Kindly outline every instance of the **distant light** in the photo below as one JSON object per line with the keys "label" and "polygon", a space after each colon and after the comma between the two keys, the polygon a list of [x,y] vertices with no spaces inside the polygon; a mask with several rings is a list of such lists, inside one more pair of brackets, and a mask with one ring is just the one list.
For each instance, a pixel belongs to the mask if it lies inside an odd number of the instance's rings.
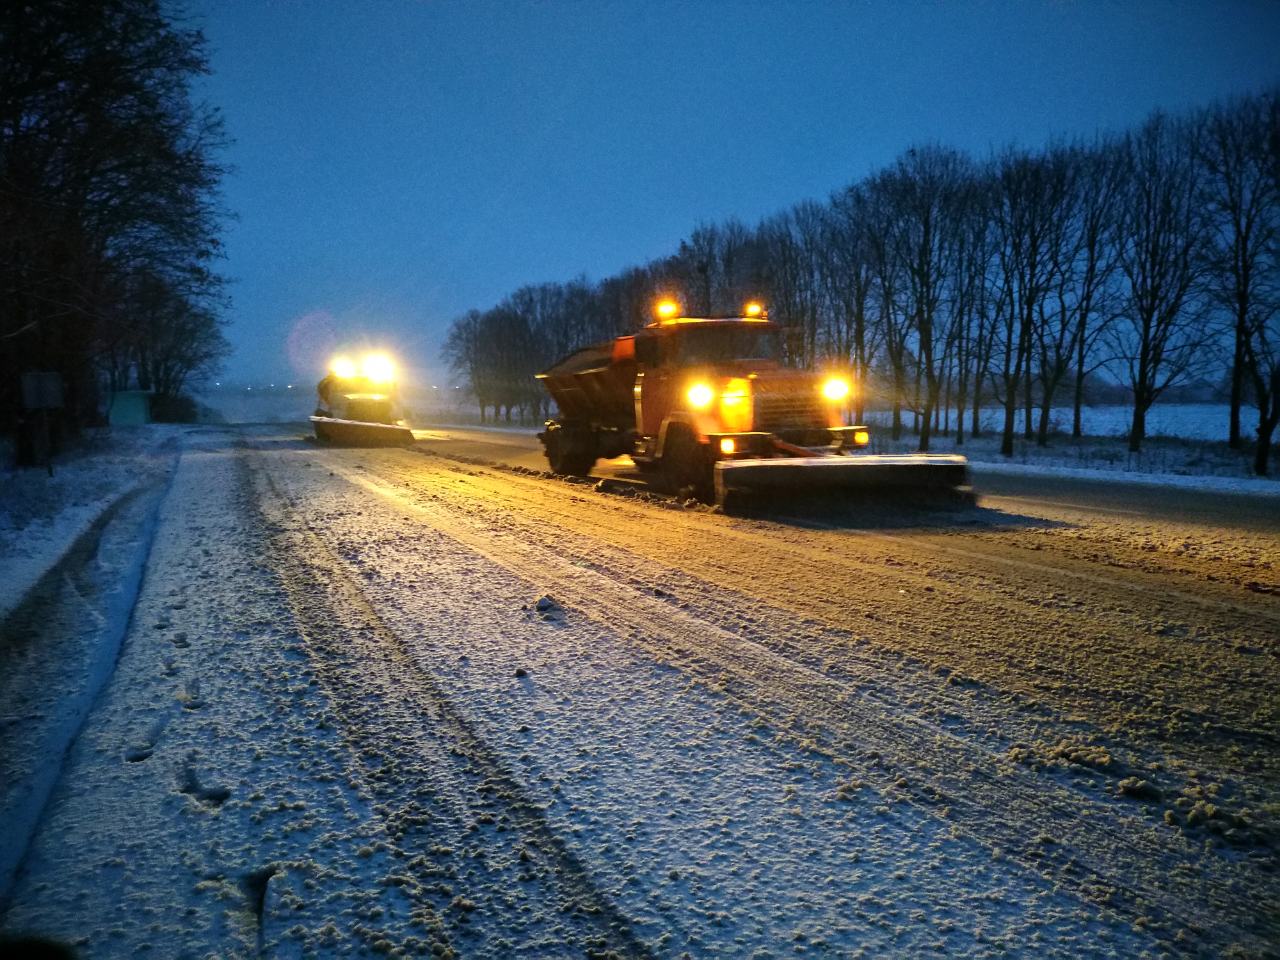
{"label": "distant light", "polygon": [[432,385],[432,389],[435,390],[439,389],[438,388],[438,386],[436,385]]}
{"label": "distant light", "polygon": [[674,299],[666,298],[659,301],[655,306],[655,311],[660,318],[667,319],[675,317],[680,312],[680,306]]}
{"label": "distant light", "polygon": [[735,438],[725,437],[720,439],[720,450],[722,454],[727,456],[735,454],[736,448]]}
{"label": "distant light", "polygon": [[330,370],[334,375],[340,379],[350,379],[356,377],[356,368],[355,364],[351,359],[344,356],[338,356],[333,359],[330,364]]}
{"label": "distant light", "polygon": [[287,389],[293,389],[293,385],[292,384],[288,384],[290,385],[287,385]]}
{"label": "distant light", "polygon": [[744,308],[744,316],[749,317],[758,317],[762,316],[764,308],[760,302],[756,301],[749,301]]}

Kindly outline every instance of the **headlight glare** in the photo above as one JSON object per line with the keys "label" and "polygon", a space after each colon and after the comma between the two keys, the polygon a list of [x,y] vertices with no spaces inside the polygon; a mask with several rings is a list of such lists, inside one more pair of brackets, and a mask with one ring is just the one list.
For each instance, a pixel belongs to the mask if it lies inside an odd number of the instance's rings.
{"label": "headlight glare", "polygon": [[690,407],[697,410],[709,408],[715,398],[715,393],[710,385],[703,383],[696,383],[688,388],[686,395]]}
{"label": "headlight glare", "polygon": [[850,394],[850,385],[848,380],[840,377],[833,377],[826,380],[822,386],[822,394],[827,400],[835,402],[845,399]]}

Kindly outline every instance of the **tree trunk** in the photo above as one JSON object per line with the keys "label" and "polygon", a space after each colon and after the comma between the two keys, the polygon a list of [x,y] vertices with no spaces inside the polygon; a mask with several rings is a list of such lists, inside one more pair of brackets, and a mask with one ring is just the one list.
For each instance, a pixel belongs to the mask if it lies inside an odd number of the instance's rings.
{"label": "tree trunk", "polygon": [[1011,391],[1006,400],[1004,422],[1001,445],[1001,455],[1007,457],[1012,457],[1014,451],[1013,436],[1016,422],[1017,404],[1015,397]]}
{"label": "tree trunk", "polygon": [[1024,400],[1024,439],[1030,440],[1034,437],[1033,422],[1033,379],[1030,373],[1030,362],[1028,357],[1027,374],[1025,383]]}
{"label": "tree trunk", "polygon": [[1135,396],[1134,410],[1128,448],[1131,453],[1139,453],[1145,436],[1145,427],[1148,403],[1143,398]]}
{"label": "tree trunk", "polygon": [[1245,354],[1245,339],[1247,333],[1243,319],[1237,317],[1235,328],[1235,337],[1233,361],[1231,371],[1229,411],[1229,437],[1228,444],[1231,449],[1238,449],[1242,446],[1241,427],[1241,412],[1243,397]]}
{"label": "tree trunk", "polygon": [[1038,447],[1047,447],[1050,417],[1050,407],[1046,398],[1040,405],[1038,426],[1036,440]]}
{"label": "tree trunk", "polygon": [[1259,476],[1268,476],[1270,455],[1272,444],[1272,439],[1276,422],[1276,418],[1269,418],[1264,414],[1260,413],[1259,419],[1258,434],[1254,460],[1254,473]]}

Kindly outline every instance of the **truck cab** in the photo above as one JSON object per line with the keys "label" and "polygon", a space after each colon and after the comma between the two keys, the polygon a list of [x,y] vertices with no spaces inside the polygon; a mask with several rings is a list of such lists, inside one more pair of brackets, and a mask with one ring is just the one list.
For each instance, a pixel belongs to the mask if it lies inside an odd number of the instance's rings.
{"label": "truck cab", "polygon": [[711,460],[777,455],[779,442],[798,447],[837,447],[854,444],[858,430],[843,424],[850,384],[844,377],[785,367],[783,329],[767,320],[747,317],[721,318],[680,318],[654,323],[637,335],[637,372],[633,388],[638,429],[633,456],[661,459],[674,433],[688,432]]}

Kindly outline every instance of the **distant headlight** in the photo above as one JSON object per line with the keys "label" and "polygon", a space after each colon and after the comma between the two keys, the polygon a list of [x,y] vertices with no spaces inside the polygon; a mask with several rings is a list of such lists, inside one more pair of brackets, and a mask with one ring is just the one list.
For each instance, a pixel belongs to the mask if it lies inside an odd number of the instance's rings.
{"label": "distant headlight", "polygon": [[850,384],[845,378],[834,377],[825,381],[822,386],[822,394],[828,400],[833,401],[839,401],[845,399],[848,395],[850,391]]}
{"label": "distant headlight", "polygon": [[864,430],[858,430],[853,432],[853,441],[856,446],[863,446],[869,444],[870,436],[868,431]]}
{"label": "distant headlight", "polygon": [[689,387],[686,396],[690,407],[697,410],[705,409],[711,405],[715,398],[714,390],[708,385],[704,383],[697,383]]}

